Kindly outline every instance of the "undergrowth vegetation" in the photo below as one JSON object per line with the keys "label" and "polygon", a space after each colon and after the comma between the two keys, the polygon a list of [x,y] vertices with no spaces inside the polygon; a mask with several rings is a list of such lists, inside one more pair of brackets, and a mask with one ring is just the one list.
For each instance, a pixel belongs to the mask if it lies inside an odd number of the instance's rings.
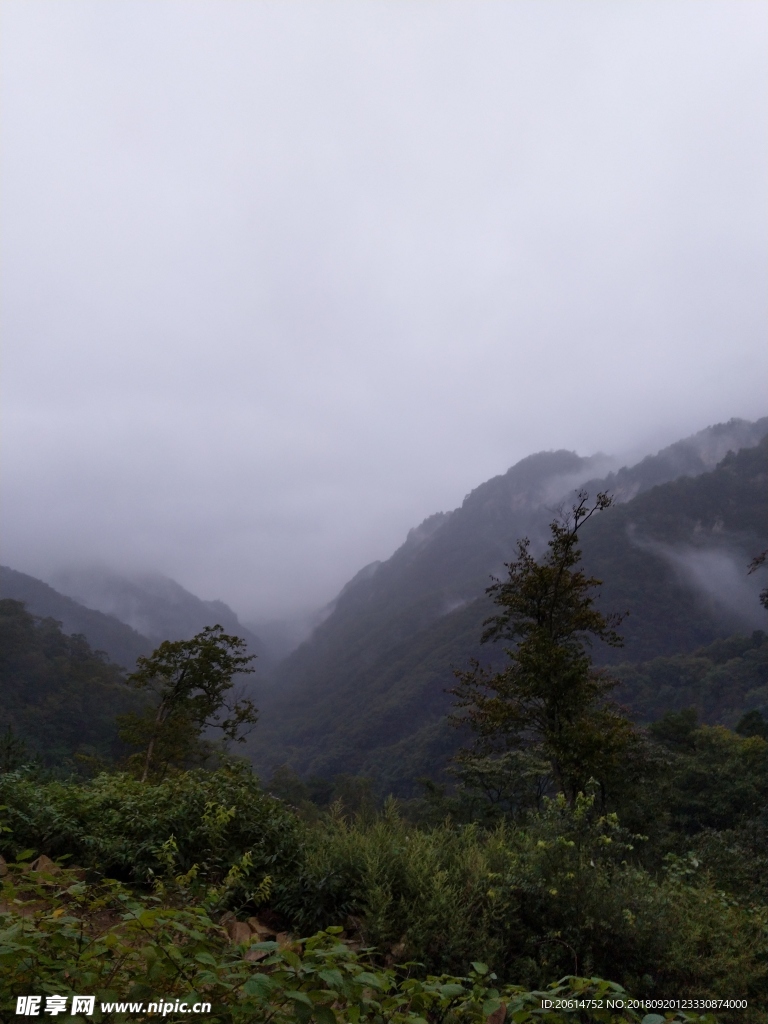
{"label": "undergrowth vegetation", "polygon": [[[615,815],[598,813],[594,791],[581,794],[573,805],[556,797],[522,823],[418,825],[405,819],[391,799],[378,815],[350,817],[338,805],[316,821],[301,820],[285,803],[265,793],[248,768],[232,766],[213,773],[193,770],[144,786],[128,775],[102,774],[90,781],[47,781],[28,770],[0,775],[2,850],[11,867],[5,874],[0,943],[4,1008],[24,992],[95,991],[107,998],[149,999],[140,994],[209,993],[218,1021],[481,1021],[504,1001],[518,1022],[541,1018],[541,990],[565,976],[564,988],[594,992],[601,982],[573,980],[608,978],[645,1000],[748,998],[751,1009],[717,1013],[718,1020],[765,1021],[768,998],[768,911],[717,886],[703,861],[694,855],[668,855],[660,872],[643,866],[643,838],[629,834]],[[257,945],[260,958],[247,960],[219,924],[227,916],[244,920],[255,913],[292,939]],[[76,865],[47,875],[27,869],[40,853]],[[570,1014],[562,1020],[613,1019]]]}
{"label": "undergrowth vegetation", "polygon": [[[0,1005],[10,1008],[19,994],[33,992],[66,996],[87,991],[95,996],[94,1021],[103,1024],[158,1015],[111,1008],[123,1001],[144,1006],[159,1000],[163,1019],[171,1022],[191,1019],[180,1007],[210,1006],[203,1018],[211,1024],[245,1024],[256,1020],[276,1024],[380,1024],[424,1024],[425,1020],[448,1024],[473,1024],[510,1017],[519,1024],[571,1021],[636,1022],[642,1019],[622,986],[596,979],[565,977],[542,992],[530,992],[520,986],[502,985],[486,964],[474,961],[465,977],[416,975],[408,968],[385,968],[370,961],[367,951],[356,952],[339,938],[339,926],[281,948],[276,941],[232,944],[203,907],[174,908],[155,896],[141,900],[116,881],[89,886],[68,871],[25,871],[20,863],[3,885],[4,899],[34,910],[26,915],[3,913],[7,925],[0,932]],[[673,1013],[670,1020],[712,1021],[711,1015]],[[584,1006],[582,1011],[562,1013],[559,1004]],[[94,928],[94,919],[107,915],[110,923]],[[660,1015],[645,1016],[646,1022],[664,1020]]]}

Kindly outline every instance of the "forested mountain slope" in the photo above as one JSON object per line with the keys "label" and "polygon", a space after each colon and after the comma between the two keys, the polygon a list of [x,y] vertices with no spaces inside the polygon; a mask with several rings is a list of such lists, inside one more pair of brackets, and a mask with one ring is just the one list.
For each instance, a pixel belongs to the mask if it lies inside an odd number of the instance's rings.
{"label": "forested mountain slope", "polygon": [[605,653],[605,661],[634,661],[687,652],[737,630],[761,628],[765,623],[765,614],[759,603],[760,579],[746,575],[751,558],[768,545],[768,437],[757,446],[727,455],[714,471],[692,478],[683,478],[655,488],[609,510],[584,528],[583,549],[586,567],[603,581],[601,606],[630,613],[621,628],[626,640],[624,649]]}
{"label": "forested mountain slope", "polygon": [[726,423],[714,425],[671,445],[633,465],[608,474],[604,479],[586,482],[589,490],[606,489],[621,503],[654,486],[687,476],[695,476],[713,469],[730,452],[757,445],[768,433],[768,416],[754,422],[734,418]]}
{"label": "forested mountain slope", "polygon": [[[3,697],[0,712],[0,761],[27,760],[16,746],[20,740],[28,752],[48,765],[62,765],[77,752],[112,758],[120,749],[115,718],[118,714],[141,709],[146,699],[126,685],[120,668],[94,652],[82,635],[69,636],[63,633],[55,619],[33,617],[18,600],[0,599],[0,693]],[[0,772],[15,764],[0,764]]]}
{"label": "forested mountain slope", "polygon": [[105,651],[111,661],[129,670],[133,670],[137,657],[151,653],[154,645],[151,640],[114,616],[87,607],[57,591],[39,579],[0,565],[0,598],[24,602],[28,611],[34,615],[59,621],[65,633],[84,635],[92,649]]}
{"label": "forested mountain slope", "polygon": [[129,576],[101,568],[86,568],[60,572],[52,579],[57,588],[85,606],[117,618],[153,641],[153,646],[165,640],[188,640],[207,626],[220,624],[226,632],[242,637],[248,644],[249,652],[263,659],[265,651],[261,639],[240,622],[235,612],[222,601],[201,599],[187,590],[174,580],[157,573],[145,573]]}
{"label": "forested mountain slope", "polygon": [[[262,771],[286,760],[305,773],[371,772],[397,789],[437,765],[456,744],[456,734],[445,721],[453,667],[465,666],[471,657],[498,658],[500,652],[478,644],[482,623],[491,610],[483,592],[491,573],[502,571],[519,537],[527,535],[540,546],[553,508],[580,480],[593,475],[595,465],[567,451],[534,455],[472,492],[459,510],[427,519],[388,562],[368,567],[342,591],[332,616],[277,670],[275,684],[259,696],[263,721],[254,738],[253,754]],[[768,428],[768,419],[753,425],[730,424],[710,429],[631,468],[589,485],[591,491],[612,487],[636,496],[599,516],[584,533],[586,567],[605,580],[604,606],[631,613],[622,628],[628,643],[617,659],[634,661],[686,652],[730,633],[759,625],[761,610],[745,576],[748,559],[768,543],[768,442],[727,457],[716,469],[706,473],[707,462],[744,438],[751,443]],[[679,477],[681,467],[685,476],[654,487],[653,483],[668,473]]]}
{"label": "forested mountain slope", "polygon": [[699,721],[710,725],[723,724],[734,729],[745,712],[758,711],[768,720],[768,634],[763,630],[754,630],[751,635],[736,635],[716,641],[690,654],[661,657],[637,664],[619,664],[613,672],[620,681],[614,696],[641,722],[653,722],[669,712],[679,712],[693,707]]}

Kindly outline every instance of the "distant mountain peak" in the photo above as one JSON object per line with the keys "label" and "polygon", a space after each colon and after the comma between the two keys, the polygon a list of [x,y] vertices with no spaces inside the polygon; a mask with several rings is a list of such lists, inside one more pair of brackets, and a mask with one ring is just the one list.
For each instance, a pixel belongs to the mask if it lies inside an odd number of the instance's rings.
{"label": "distant mountain peak", "polygon": [[80,567],[57,572],[50,581],[61,591],[87,607],[112,615],[154,641],[188,639],[207,626],[219,624],[228,632],[242,637],[248,642],[250,653],[263,654],[263,646],[259,638],[240,622],[235,612],[221,600],[206,601],[195,596],[176,581],[160,573],[144,572],[123,574],[102,566]]}
{"label": "distant mountain peak", "polygon": [[752,554],[768,544],[766,506],[767,418],[752,424],[739,419],[709,427],[633,465],[606,473],[607,457],[584,458],[571,451],[538,452],[473,490],[458,509],[426,518],[388,560],[368,566],[349,583],[332,611],[305,642],[280,664],[259,699],[263,725],[250,748],[261,769],[289,761],[309,775],[356,771],[377,776],[406,795],[413,794],[413,780],[441,765],[456,748],[456,734],[446,718],[454,668],[468,665],[472,658],[491,663],[500,653],[479,643],[484,622],[493,610],[485,593],[491,574],[501,577],[520,537],[529,536],[534,552],[547,544],[550,523],[560,503],[569,505],[575,489],[613,492],[618,499],[616,506],[590,522],[581,539],[586,572],[605,581],[600,599],[608,610],[628,610],[623,657],[645,660],[695,649],[761,615],[757,594],[746,594],[746,567]]}
{"label": "distant mountain peak", "polygon": [[[427,541],[446,522],[453,512],[439,512],[432,515],[423,520],[418,526],[413,528],[408,532],[404,546],[415,548],[420,546]],[[374,563],[377,566],[381,563]]]}
{"label": "distant mountain peak", "polygon": [[651,487],[685,476],[694,476],[713,470],[730,451],[737,451],[757,445],[768,433],[768,416],[753,422],[737,418],[707,427],[700,431],[662,449],[654,455],[648,455],[639,462],[610,473],[603,480],[587,482],[587,488],[593,490],[599,487],[610,491],[618,503],[626,502]]}
{"label": "distant mountain peak", "polygon": [[151,640],[115,616],[91,608],[60,592],[41,580],[5,566],[0,566],[0,596],[23,602],[30,613],[42,618],[52,618],[61,623],[64,632],[69,634],[78,633],[85,635],[92,649],[105,651],[112,661],[129,670],[134,667],[137,657],[149,654],[153,645]]}

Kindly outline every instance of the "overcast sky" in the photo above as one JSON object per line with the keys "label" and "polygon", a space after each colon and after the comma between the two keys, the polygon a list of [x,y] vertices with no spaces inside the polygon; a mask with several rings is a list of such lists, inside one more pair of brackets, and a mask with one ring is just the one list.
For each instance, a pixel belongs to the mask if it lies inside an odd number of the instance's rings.
{"label": "overcast sky", "polygon": [[768,5],[758,0],[667,2],[317,2],[4,0],[1,7],[3,448],[3,562],[40,576],[67,564],[92,563],[165,572],[204,598],[223,598],[247,619],[324,604],[364,563],[388,556],[425,515],[457,506],[469,490],[535,450],[558,448],[640,455],[720,420],[767,414],[768,372]]}

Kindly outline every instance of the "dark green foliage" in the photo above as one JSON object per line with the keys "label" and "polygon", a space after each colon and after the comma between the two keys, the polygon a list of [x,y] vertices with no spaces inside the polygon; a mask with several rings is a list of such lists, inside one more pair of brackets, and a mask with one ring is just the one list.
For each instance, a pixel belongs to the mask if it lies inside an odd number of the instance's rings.
{"label": "dark green foliage", "polygon": [[768,723],[759,710],[753,710],[743,715],[737,724],[735,731],[740,735],[746,737],[758,736],[768,741]]}
{"label": "dark green foliage", "polygon": [[447,825],[417,829],[401,820],[392,804],[376,822],[349,821],[333,816],[308,829],[303,839],[301,856],[288,875],[277,878],[271,904],[299,928],[310,929],[332,920],[362,929],[364,940],[395,957],[416,959],[432,971],[462,972],[478,951],[503,979],[529,986],[542,984],[554,974],[591,973],[614,977],[646,996],[746,992],[758,1006],[768,997],[766,981],[766,908],[749,908],[713,886],[701,865],[689,875],[687,859],[668,861],[667,871],[652,873],[640,865],[637,848],[644,845],[623,829],[615,816],[598,814],[592,794],[578,798],[572,808],[564,799],[549,802],[522,827],[500,826],[491,831]]}
{"label": "dark green foliage", "polygon": [[287,764],[275,769],[266,787],[267,791],[285,802],[306,820],[315,821],[332,805],[341,813],[362,816],[368,818],[375,816],[378,801],[374,793],[373,780],[362,776],[342,774],[336,776],[331,780],[315,776],[304,780]]}
{"label": "dark green foliage", "polygon": [[255,655],[245,655],[246,641],[226,633],[219,624],[205,629],[190,640],[164,642],[148,657],[138,658],[136,671],[128,677],[128,684],[139,691],[147,691],[153,695],[152,706],[142,715],[126,715],[121,718],[121,739],[143,748],[140,756],[142,781],[146,781],[150,773],[164,775],[170,766],[184,767],[199,754],[206,755],[208,749],[201,737],[205,730],[218,729],[224,740],[243,741],[242,730],[257,721],[257,712],[250,698],[232,697],[233,676],[254,671],[249,666]]}
{"label": "dark green foliage", "polygon": [[0,597],[22,601],[31,613],[42,618],[51,618],[60,622],[65,633],[85,635],[91,648],[105,651],[109,659],[129,672],[133,667],[138,656],[149,654],[153,646],[149,639],[113,616],[89,608],[57,591],[44,582],[34,577],[0,565]]}
{"label": "dark green foliage", "polygon": [[679,712],[671,712],[652,725],[650,731],[664,758],[664,771],[658,774],[653,794],[648,794],[645,813],[652,814],[656,837],[655,850],[648,851],[652,857],[668,851],[676,855],[688,852],[717,888],[735,895],[749,904],[768,907],[768,741],[754,730],[758,723],[755,712],[743,717],[748,726],[741,735],[719,726],[698,725],[695,709],[689,708]]}
{"label": "dark green foliage", "polygon": [[114,715],[141,709],[146,702],[126,685],[120,668],[108,662],[101,652],[93,652],[83,636],[63,634],[59,623],[52,619],[40,619],[27,612],[21,602],[5,598],[0,603],[0,726],[5,732],[3,760],[6,768],[20,763],[22,742],[30,755],[47,765],[60,765],[78,753],[110,759],[124,750],[118,738]]}
{"label": "dark green foliage", "polygon": [[745,821],[735,827],[719,831],[707,829],[690,838],[687,844],[690,848],[690,853],[705,870],[716,889],[733,895],[745,905],[768,907],[768,814],[764,808],[757,818]]}
{"label": "dark green foliage", "polygon": [[562,797],[552,802],[512,839],[522,854],[516,881],[519,891],[520,914],[525,923],[530,953],[537,949],[540,969],[578,961],[580,971],[599,970],[621,978],[644,993],[717,991],[723,983],[741,991],[751,990],[759,1002],[766,990],[765,941],[760,934],[768,915],[765,907],[755,914],[713,887],[703,870],[697,877],[672,869],[653,874],[639,866],[637,855],[645,840],[626,832],[615,815],[596,815],[593,794],[581,795],[572,809]]}
{"label": "dark green foliage", "polygon": [[13,727],[9,724],[4,733],[0,737],[0,774],[19,768],[31,762],[33,757],[26,743],[14,733]]}
{"label": "dark green foliage", "polygon": [[[204,906],[178,908],[156,897],[141,898],[118,884],[86,885],[74,873],[55,867],[54,873],[32,870],[16,864],[3,880],[0,904],[0,1005],[12,1020],[18,996],[63,994],[69,1009],[71,996],[89,992],[95,996],[94,1021],[109,1024],[136,1018],[138,1004],[162,1003],[154,1013],[171,1024],[195,1019],[217,1024],[251,1024],[255,1021],[293,1024],[486,1024],[490,1014],[509,1016],[518,1024],[592,1024],[638,1024],[642,1014],[628,1007],[630,996],[621,986],[595,978],[564,977],[540,993],[502,984],[483,962],[475,961],[465,977],[440,976],[414,977],[407,972],[372,964],[367,951],[355,952],[340,939],[341,928],[332,928],[282,949],[276,942],[251,942],[233,946]],[[713,1017],[674,1013],[668,1020],[713,1024]],[[576,1001],[585,1008],[574,1013],[570,1008]],[[133,1003],[134,1007],[114,1007],[121,1002]],[[11,904],[24,915],[7,910]]]}
{"label": "dark green foliage", "polygon": [[531,554],[528,538],[518,543],[516,560],[508,565],[508,577],[489,587],[498,611],[487,622],[482,640],[506,641],[507,665],[499,672],[486,671],[477,663],[468,671],[456,673],[460,683],[451,691],[457,699],[458,723],[469,724],[478,739],[456,758],[457,772],[478,784],[478,772],[512,775],[512,786],[520,776],[535,785],[526,805],[520,791],[521,809],[530,805],[530,797],[545,790],[547,782],[573,802],[591,778],[597,779],[604,791],[623,775],[631,747],[640,745],[629,724],[606,699],[616,682],[593,668],[590,647],[595,640],[619,647],[622,641],[614,629],[621,617],[603,615],[594,604],[601,581],[583,573],[577,535],[593,515],[611,506],[610,497],[600,493],[592,507],[583,492],[570,513],[552,524],[547,552],[538,562]]}
{"label": "dark green foliage", "polygon": [[669,712],[660,720],[652,724],[650,728],[651,735],[669,749],[677,753],[692,753],[695,749],[696,736],[698,723],[695,708],[686,708],[679,712]]}
{"label": "dark green foliage", "polygon": [[[126,776],[101,776],[88,783],[39,783],[19,772],[5,775],[0,786],[0,837],[7,860],[24,854],[23,846],[55,855],[65,851],[91,871],[135,882],[126,897],[145,906],[146,943],[171,942],[171,936],[189,934],[172,956],[181,982],[197,976],[196,956],[208,941],[216,963],[243,964],[238,955],[229,956],[210,930],[210,916],[227,907],[273,914],[297,933],[335,924],[377,949],[375,962],[417,960],[416,977],[447,971],[463,976],[480,956],[504,982],[532,988],[564,974],[609,975],[645,997],[748,997],[755,1008],[768,1002],[766,908],[712,883],[702,855],[667,857],[665,871],[648,871],[638,856],[645,843],[628,833],[615,816],[599,814],[593,792],[577,797],[572,806],[563,798],[549,801],[522,826],[502,824],[490,830],[446,823],[420,829],[403,820],[392,801],[376,820],[348,819],[334,812],[311,825],[296,818],[278,801],[263,794],[253,776],[244,769],[179,774],[153,786]],[[65,962],[76,950],[49,915],[41,914],[36,948]],[[716,869],[727,868],[728,850],[711,849]],[[740,1022],[765,1021],[765,1015],[739,1013]],[[158,966],[157,985],[171,982]],[[101,970],[97,942],[92,966]]]}
{"label": "dark green foliage", "polygon": [[[546,492],[563,473],[577,472],[582,464],[571,453],[555,452],[532,457],[471,493],[459,510],[426,521],[388,562],[368,567],[340,596],[333,613],[285,663],[258,696],[264,726],[250,747],[256,763],[268,774],[276,764],[289,762],[303,775],[354,772],[382,779],[384,788],[405,796],[414,794],[413,779],[435,773],[464,741],[447,727],[453,671],[477,658],[488,667],[499,667],[494,652],[479,645],[483,622],[494,610],[488,598],[482,596],[491,573],[499,574],[519,536],[530,535],[534,553],[543,548],[551,501]],[[587,525],[582,541],[586,573],[605,580],[600,607],[631,612],[622,626],[626,648],[595,650],[600,662],[639,661],[690,652],[745,628],[740,613],[693,586],[673,555],[719,551],[745,574],[750,557],[768,543],[767,441],[728,457],[711,473],[681,450],[657,472],[651,459],[611,479],[624,501]],[[748,706],[734,705],[732,725]],[[758,584],[754,588],[754,612],[759,617]],[[682,472],[698,474],[668,482]]]}
{"label": "dark green foliage", "polygon": [[719,723],[735,726],[747,711],[768,711],[768,634],[758,630],[747,636],[738,634],[715,642],[690,654],[658,658],[637,664],[621,664],[612,668],[612,673],[620,682],[616,696],[640,722],[655,721],[667,712],[693,708],[700,721],[712,724]]}
{"label": "dark green foliage", "polygon": [[255,885],[278,864],[290,863],[296,852],[298,823],[279,801],[266,795],[246,765],[232,766],[215,772],[195,771],[172,776],[154,785],[143,784],[129,775],[103,774],[86,783],[60,782],[41,783],[27,773],[19,772],[0,777],[0,804],[5,804],[4,818],[11,831],[0,838],[5,856],[13,860],[26,847],[53,857],[70,855],[74,861],[110,877],[142,883],[164,873],[168,858],[162,847],[173,837],[175,869],[182,874],[197,864],[203,876],[218,883],[248,850],[253,863],[248,873]]}
{"label": "dark green foliage", "polygon": [[723,831],[741,827],[747,822],[757,819],[768,805],[768,742],[760,735],[741,736],[721,726],[697,726],[695,711],[689,709],[678,713],[670,713],[651,727],[651,735],[668,748],[670,755],[665,782],[665,803],[674,831],[689,835],[708,829]]}

